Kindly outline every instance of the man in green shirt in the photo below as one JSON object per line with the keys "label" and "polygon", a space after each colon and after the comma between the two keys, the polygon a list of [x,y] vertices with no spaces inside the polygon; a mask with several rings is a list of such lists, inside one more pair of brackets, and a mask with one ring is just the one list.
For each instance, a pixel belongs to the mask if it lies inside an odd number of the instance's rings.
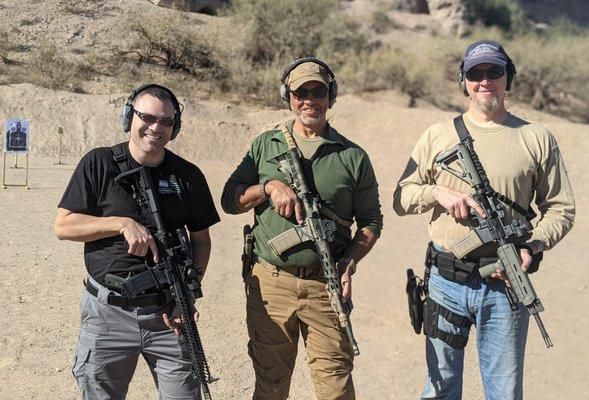
{"label": "man in green shirt", "polygon": [[[256,374],[256,383],[253,399],[287,399],[297,352],[298,337],[302,335],[307,351],[308,363],[318,399],[356,399],[351,374],[353,363],[352,347],[339,327],[336,313],[332,310],[318,257],[313,242],[296,243],[278,252],[275,238],[303,222],[304,212],[299,199],[288,184],[277,158],[288,150],[283,131],[289,131],[297,144],[302,167],[309,189],[319,196],[331,219],[338,223],[334,239],[330,244],[341,278],[343,301],[351,298],[352,276],[358,263],[370,250],[380,235],[382,223],[376,178],[368,156],[361,148],[344,137],[327,123],[326,112],[336,101],[337,83],[329,67],[318,59],[311,57],[294,61],[283,73],[281,92],[282,98],[295,115],[294,119],[256,137],[245,157],[226,183],[222,197],[222,206],[227,213],[236,214],[254,209],[254,265],[245,278],[247,299],[247,322],[250,341],[248,346]],[[353,238],[351,230],[352,220],[357,224]]]}

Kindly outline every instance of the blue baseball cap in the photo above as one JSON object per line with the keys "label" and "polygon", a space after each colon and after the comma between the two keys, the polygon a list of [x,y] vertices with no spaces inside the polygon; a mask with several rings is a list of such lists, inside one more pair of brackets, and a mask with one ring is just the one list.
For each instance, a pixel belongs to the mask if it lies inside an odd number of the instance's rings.
{"label": "blue baseball cap", "polygon": [[470,45],[467,49],[463,59],[463,70],[466,71],[477,65],[485,63],[489,63],[504,67],[507,65],[509,58],[503,48],[498,42],[490,40],[485,40],[477,42]]}

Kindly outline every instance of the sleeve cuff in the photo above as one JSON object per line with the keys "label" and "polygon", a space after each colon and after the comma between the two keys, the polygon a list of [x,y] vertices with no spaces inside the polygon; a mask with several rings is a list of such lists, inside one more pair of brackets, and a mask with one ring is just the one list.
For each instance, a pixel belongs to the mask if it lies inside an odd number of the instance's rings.
{"label": "sleeve cuff", "polygon": [[534,254],[547,250],[549,247],[544,241],[537,237],[532,236],[528,242],[525,244],[529,246],[533,249]]}
{"label": "sleeve cuff", "polygon": [[370,224],[362,225],[358,224],[358,229],[362,229],[365,228],[369,230],[377,236],[377,238],[379,238],[381,234],[382,228],[382,224],[374,223],[368,223]]}

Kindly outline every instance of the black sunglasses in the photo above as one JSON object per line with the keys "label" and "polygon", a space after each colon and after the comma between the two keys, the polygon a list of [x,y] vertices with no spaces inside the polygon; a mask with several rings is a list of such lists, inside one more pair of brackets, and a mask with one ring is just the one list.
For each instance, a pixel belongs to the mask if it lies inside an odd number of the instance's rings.
{"label": "black sunglasses", "polygon": [[317,99],[322,99],[326,97],[328,93],[328,88],[324,86],[318,86],[318,87],[311,89],[300,87],[293,91],[291,91],[298,100],[305,100],[311,97]]}
{"label": "black sunglasses", "polygon": [[165,127],[170,127],[174,125],[174,118],[170,117],[165,117],[159,118],[155,116],[150,114],[144,113],[138,111],[133,108],[133,112],[143,121],[151,125],[155,123],[156,121],[161,125]]}
{"label": "black sunglasses", "polygon": [[495,80],[503,76],[506,72],[505,68],[501,67],[493,67],[484,70],[472,69],[466,71],[466,77],[469,81],[474,82],[478,82],[482,81],[485,77],[489,80]]}

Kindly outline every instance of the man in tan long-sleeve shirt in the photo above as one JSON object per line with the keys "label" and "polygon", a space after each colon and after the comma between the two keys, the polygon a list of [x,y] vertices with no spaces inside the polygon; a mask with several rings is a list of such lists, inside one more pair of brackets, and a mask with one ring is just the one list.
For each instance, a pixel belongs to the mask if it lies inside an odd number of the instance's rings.
{"label": "man in tan long-sleeve shirt", "polygon": [[[575,212],[573,194],[556,140],[545,127],[529,123],[508,113],[505,107],[505,98],[515,74],[515,67],[500,44],[492,41],[480,41],[468,47],[460,69],[460,84],[465,95],[469,97],[469,109],[462,117],[474,141],[474,147],[494,189],[514,201],[525,211],[534,200],[541,215],[529,238],[518,246],[524,272],[530,267],[533,255],[552,248],[572,228]],[[505,294],[504,274],[497,272],[488,280],[482,279],[476,269],[469,273],[442,276],[435,262],[430,267],[428,298],[448,317],[437,316],[437,330],[442,333],[426,338],[426,355],[429,375],[421,399],[460,399],[462,395],[462,379],[464,351],[470,325],[474,323],[477,328],[477,345],[485,395],[488,400],[522,399],[523,364],[528,325],[528,314],[524,306],[512,312]],[[438,252],[449,252],[458,241],[469,233],[468,215],[470,207],[482,216],[483,211],[470,194],[474,191],[470,186],[435,164],[436,157],[458,143],[460,139],[451,120],[431,126],[418,141],[394,194],[394,208],[397,215],[418,214],[434,209],[428,230],[432,241],[431,250],[439,264]],[[496,246],[488,244],[477,248],[458,261],[467,261],[472,265],[485,265],[481,257],[496,257]],[[504,207],[508,216],[532,227],[526,216],[510,207]]]}

